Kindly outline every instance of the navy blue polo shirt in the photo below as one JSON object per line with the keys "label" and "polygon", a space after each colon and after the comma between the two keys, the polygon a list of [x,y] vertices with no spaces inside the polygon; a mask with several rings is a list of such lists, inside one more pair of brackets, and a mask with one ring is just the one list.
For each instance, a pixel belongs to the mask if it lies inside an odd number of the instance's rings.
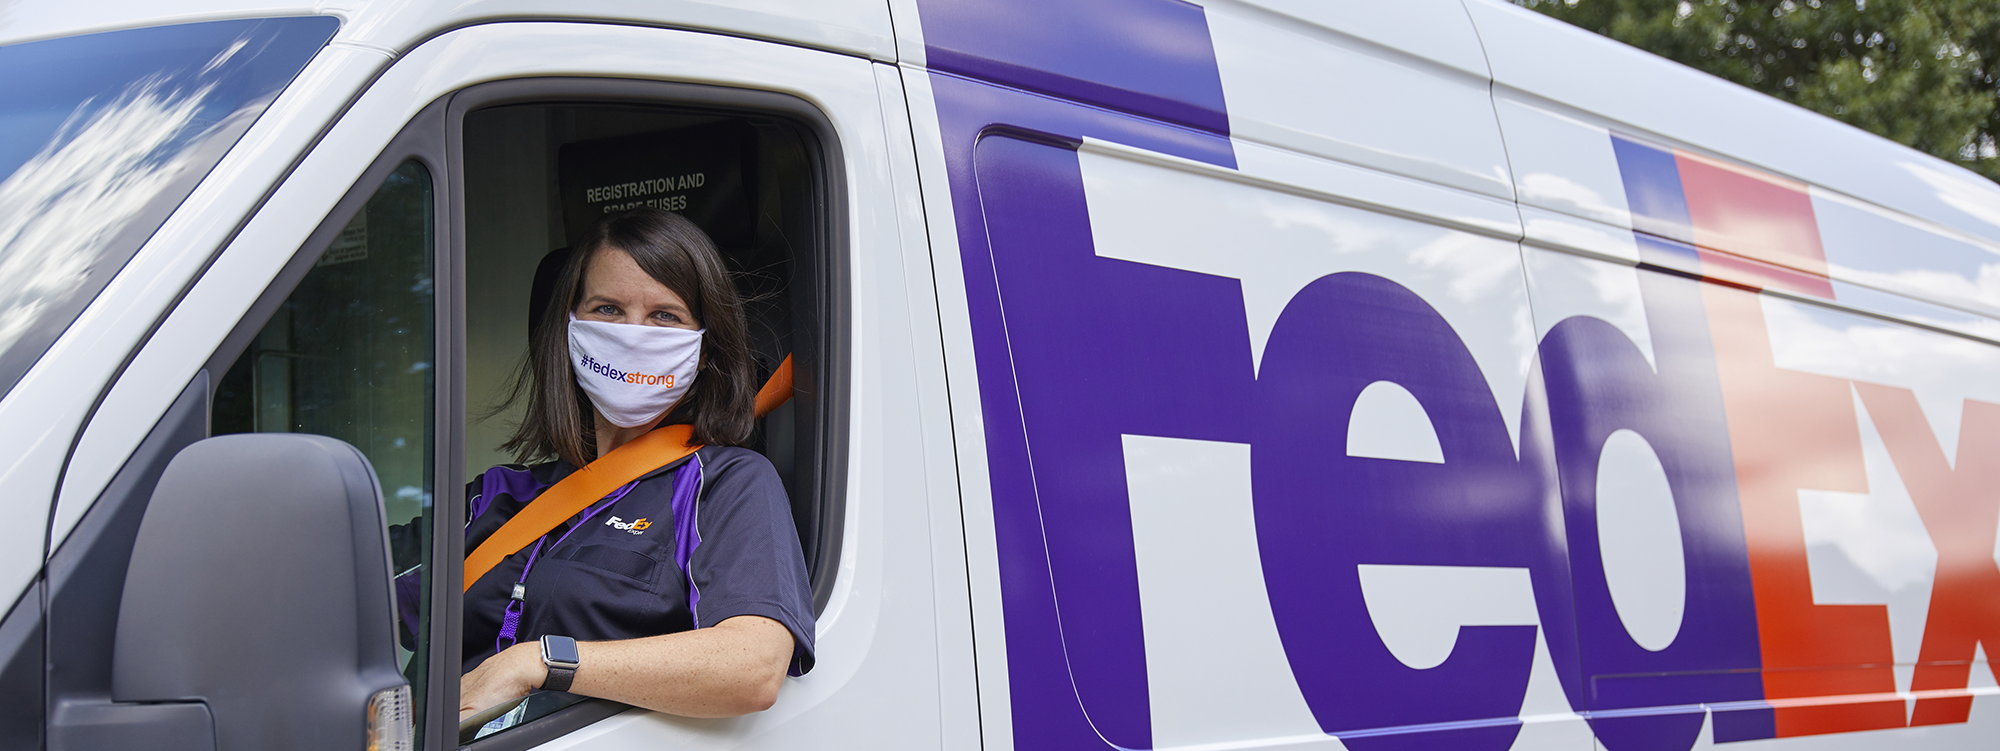
{"label": "navy blue polo shirt", "polygon": [[[614,493],[546,535],[538,554],[532,544],[502,561],[464,592],[463,669],[469,671],[495,653],[505,613],[517,582],[526,587],[515,643],[532,642],[544,635],[563,635],[582,641],[631,639],[707,627],[739,615],[762,615],[784,624],[796,641],[790,673],[798,676],[813,667],[814,628],[809,583],[787,496],[775,470],[763,455],[739,447],[706,447],[699,450],[700,474],[694,517],[698,540],[688,565],[699,597],[692,608],[686,579],[677,563],[672,499],[677,474],[692,470],[687,458],[644,475],[622,494]],[[576,469],[559,460],[531,467],[499,466],[469,484],[465,550],[474,550],[531,500]],[[534,566],[521,578],[532,554]]]}

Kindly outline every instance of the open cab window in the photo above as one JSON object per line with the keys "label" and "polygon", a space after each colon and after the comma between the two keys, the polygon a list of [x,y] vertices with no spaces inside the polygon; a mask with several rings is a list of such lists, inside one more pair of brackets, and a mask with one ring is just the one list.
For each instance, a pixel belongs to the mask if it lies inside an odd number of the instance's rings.
{"label": "open cab window", "polygon": [[499,448],[520,418],[520,405],[481,420],[482,414],[504,401],[527,344],[530,321],[554,271],[553,255],[567,251],[591,222],[604,214],[642,207],[665,208],[690,218],[713,239],[735,276],[746,307],[759,378],[768,376],[789,354],[798,374],[795,399],[760,422],[751,444],[777,466],[795,505],[793,510],[810,569],[819,550],[820,440],[826,418],[819,384],[828,321],[822,251],[826,208],[821,151],[814,131],[785,117],[665,104],[587,102],[507,103],[471,111],[463,119],[466,297],[466,393],[469,422],[464,469],[469,478],[491,466],[515,461]]}
{"label": "open cab window", "polygon": [[213,432],[306,432],[334,436],[357,446],[378,473],[392,534],[401,657],[427,744],[477,742],[484,748],[522,747],[623,710],[621,705],[562,694],[538,694],[496,720],[449,735],[461,662],[460,568],[466,512],[463,484],[492,466],[516,461],[499,449],[521,417],[521,405],[500,409],[527,347],[529,327],[559,256],[598,215],[652,205],[686,215],[715,240],[743,295],[760,379],[791,356],[796,380],[793,400],[759,422],[749,445],[772,461],[785,485],[813,586],[815,611],[825,607],[838,554],[840,383],[844,309],[838,295],[838,149],[822,116],[802,101],[779,95],[654,82],[552,79],[496,82],[461,91],[421,113],[332,214],[214,359]]}
{"label": "open cab window", "polygon": [[[827,440],[831,414],[825,388],[831,316],[826,265],[828,167],[818,132],[793,114],[731,108],[713,100],[681,103],[631,96],[651,87],[641,85],[609,96],[589,97],[552,83],[538,94],[504,90],[493,104],[468,109],[460,122],[464,172],[465,356],[467,427],[464,475],[471,478],[491,466],[517,461],[499,448],[522,417],[520,402],[499,411],[527,348],[531,321],[550,300],[557,262],[596,218],[641,206],[667,209],[689,218],[716,242],[744,297],[758,379],[766,378],[789,355],[797,375],[794,400],[760,421],[749,445],[772,461],[787,489],[800,540],[822,606],[834,559]],[[466,728],[465,740],[525,722],[570,704],[572,697],[538,695],[480,729]],[[701,89],[662,88],[661,93],[699,93]]]}

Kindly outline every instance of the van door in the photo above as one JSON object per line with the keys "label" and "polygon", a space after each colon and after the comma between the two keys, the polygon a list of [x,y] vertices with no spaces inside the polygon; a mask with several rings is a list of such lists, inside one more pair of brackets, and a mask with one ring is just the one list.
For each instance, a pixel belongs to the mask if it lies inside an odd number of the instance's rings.
{"label": "van door", "polygon": [[[289,431],[329,434],[357,445],[376,467],[410,584],[399,587],[404,673],[417,693],[419,747],[530,748],[591,725],[593,742],[676,747],[789,747],[849,736],[895,747],[933,747],[945,731],[942,706],[970,707],[969,652],[953,661],[959,678],[939,692],[940,632],[964,633],[933,604],[961,589],[955,538],[932,545],[934,532],[955,530],[955,498],[930,493],[952,485],[943,411],[919,408],[943,396],[925,258],[906,259],[904,242],[922,243],[921,214],[905,196],[914,182],[900,98],[900,87],[868,60],[733,37],[598,24],[494,23],[447,32],[404,54],[364,91],[238,233],[140,351],[91,421],[80,451],[129,445],[126,436],[173,414],[174,396],[188,390],[197,407],[170,424],[199,433]],[[809,561],[819,619],[818,668],[787,685],[774,709],[721,723],[651,715],[607,702],[557,695],[529,702],[502,724],[459,732],[456,714],[465,479],[507,457],[494,451],[505,420],[481,423],[522,350],[536,262],[566,242],[566,203],[604,211],[569,188],[634,164],[669,164],[684,157],[705,161],[707,173],[736,172],[743,209],[715,215],[734,224],[725,249],[749,292],[764,365],[792,353],[801,382],[793,403],[763,424],[758,441],[784,475]],[[148,492],[105,471],[66,477],[64,503],[95,510],[114,496]],[[727,135],[734,148],[686,149],[685,141]],[[951,732],[964,739],[974,724],[959,710]],[[245,638],[277,638],[242,622]]]}
{"label": "van door", "polygon": [[1513,196],[1478,41],[1459,3],[1450,1],[1320,7],[1307,3],[1157,3],[997,5],[917,2],[927,65],[904,67],[917,115],[939,145],[924,164],[933,228],[948,336],[969,342],[949,354],[961,444],[988,743],[1018,747],[1506,748],[1516,742],[1588,749],[1589,732],[1563,696],[1575,680],[1564,637],[1572,628],[1556,503]]}

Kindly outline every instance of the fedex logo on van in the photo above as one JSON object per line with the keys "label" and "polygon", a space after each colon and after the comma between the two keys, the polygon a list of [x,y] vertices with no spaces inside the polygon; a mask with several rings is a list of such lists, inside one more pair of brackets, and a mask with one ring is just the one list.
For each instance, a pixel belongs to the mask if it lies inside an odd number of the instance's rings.
{"label": "fedex logo on van", "polygon": [[[1232,137],[1224,80],[1203,4],[1137,0],[1080,4],[1032,1],[997,10],[987,3],[920,2],[975,362],[1004,626],[1011,737],[1016,749],[1316,745],[1329,733],[1346,749],[1578,748],[1678,751],[1712,743],[1967,722],[1976,656],[2000,642],[2000,574],[1993,557],[2000,512],[2000,398],[1945,401],[1887,376],[1922,348],[1883,349],[1868,366],[1833,372],[1823,357],[1875,340],[1860,320],[1804,301],[1834,297],[1813,200],[1805,185],[1613,135],[1608,145],[1633,222],[1637,267],[1550,251],[1443,225],[1483,221],[1469,195],[1385,213],[1318,197],[1376,201],[1366,190],[1424,192]],[[1887,594],[1834,587],[1855,570],[1910,584]],[[1341,111],[1292,108],[1287,123]],[[1951,339],[1935,353],[1989,346]],[[1965,378],[1990,382],[1995,362]],[[1147,164],[1129,148],[1170,158]]]}
{"label": "fedex logo on van", "polygon": [[[2000,405],[1964,402],[1954,463],[1909,389],[1782,367],[1772,335],[1770,288],[1799,297],[1831,297],[1809,195],[1799,185],[1622,138],[1614,145],[1635,213],[1642,267],[1584,267],[1629,278],[1629,316],[1575,315],[1537,327],[1518,246],[1379,214],[1141,167],[1055,145],[989,135],[967,157],[978,202],[961,204],[961,227],[998,540],[1017,746],[1060,746],[1082,737],[1143,749],[1214,731],[1222,716],[1259,717],[1244,733],[1280,728],[1337,735],[1347,747],[1509,748],[1523,732],[1522,714],[1575,713],[1608,748],[1688,749],[1701,735],[1724,742],[1967,721],[1971,661],[1980,643],[2000,644],[2000,574],[1993,559],[2000,479]],[[1821,601],[1800,499],[1873,492],[1889,472],[1869,466],[1874,445],[1900,478],[1938,560],[1925,620],[1893,627],[1886,606]],[[1526,708],[1536,674],[1548,676],[1567,706]],[[1178,214],[1179,190],[1205,195],[1209,216]],[[1898,643],[1914,654],[1911,677],[1897,678]],[[1635,518],[1666,534],[1634,533]],[[1530,280],[1552,291],[1559,274]]]}

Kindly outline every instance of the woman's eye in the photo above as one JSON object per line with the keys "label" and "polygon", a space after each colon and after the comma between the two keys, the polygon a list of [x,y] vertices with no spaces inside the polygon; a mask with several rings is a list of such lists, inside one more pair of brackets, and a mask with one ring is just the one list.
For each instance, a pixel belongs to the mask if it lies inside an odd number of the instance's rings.
{"label": "woman's eye", "polygon": [[608,304],[599,306],[592,311],[600,315],[613,316],[619,315],[616,307]]}
{"label": "woman's eye", "polygon": [[658,311],[654,313],[654,319],[667,323],[678,323],[682,320],[675,314],[663,311]]}

